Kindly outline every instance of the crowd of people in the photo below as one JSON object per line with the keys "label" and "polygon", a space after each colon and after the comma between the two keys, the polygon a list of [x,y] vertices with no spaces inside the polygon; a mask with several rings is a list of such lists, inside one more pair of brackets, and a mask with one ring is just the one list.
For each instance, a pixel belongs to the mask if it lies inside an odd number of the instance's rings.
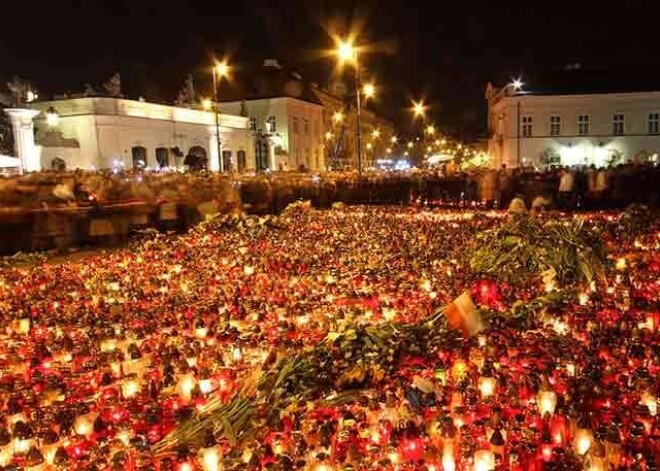
{"label": "crowd of people", "polygon": [[132,229],[150,227],[166,230],[183,230],[196,224],[212,214],[240,211],[255,214],[277,214],[294,201],[310,201],[316,208],[330,208],[334,203],[415,205],[450,208],[506,208],[515,197],[524,202],[528,208],[537,207],[577,210],[622,209],[634,203],[655,207],[660,203],[660,166],[627,164],[609,168],[557,168],[540,172],[530,168],[457,170],[451,166],[436,170],[414,170],[407,172],[377,171],[366,172],[360,176],[355,172],[330,172],[321,174],[282,172],[251,174],[227,174],[200,172],[175,172],[107,171],[41,172],[0,179],[0,253],[96,243],[100,240],[123,240]]}
{"label": "crowd of people", "polygon": [[379,204],[403,204],[418,202],[439,206],[485,205],[489,207],[506,207],[515,196],[521,198],[530,206],[534,204],[567,209],[621,209],[633,203],[656,206],[660,203],[660,166],[631,163],[608,168],[582,167],[559,167],[541,171],[531,168],[476,169],[468,171],[459,171],[446,167],[439,170],[415,170],[407,172],[374,171],[365,173],[360,177],[354,172],[331,172],[320,174],[285,172],[250,174],[115,172],[106,171],[88,172],[43,172],[8,178],[0,178],[0,210],[34,210],[63,205],[100,206],[120,202],[137,201],[153,206],[163,201],[176,202],[192,207],[211,200],[231,206],[243,203],[249,211],[276,213],[294,200],[311,200],[316,207],[329,207],[333,202]]}

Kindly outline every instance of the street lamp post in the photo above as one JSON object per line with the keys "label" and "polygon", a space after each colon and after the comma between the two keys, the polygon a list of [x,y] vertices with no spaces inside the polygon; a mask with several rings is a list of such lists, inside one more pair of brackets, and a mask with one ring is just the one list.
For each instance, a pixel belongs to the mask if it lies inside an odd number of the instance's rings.
{"label": "street lamp post", "polygon": [[357,127],[356,131],[357,151],[357,165],[358,175],[361,176],[362,170],[362,153],[361,130],[361,88],[360,71],[358,51],[350,42],[344,41],[339,44],[337,53],[341,61],[350,61],[354,62],[355,69],[356,89],[356,117]]}
{"label": "street lamp post", "polygon": [[[519,166],[521,161],[520,152],[521,154],[521,100],[518,96],[517,103],[517,134],[516,132],[517,140],[517,161],[516,166]],[[508,85],[513,88],[516,93],[522,90],[523,83],[521,79],[519,78],[514,80]]]}
{"label": "street lamp post", "polygon": [[212,69],[213,75],[214,112],[215,117],[216,139],[217,151],[218,155],[219,169],[221,172],[225,170],[225,165],[221,150],[220,130],[219,121],[218,85],[222,78],[227,76],[228,68],[227,64],[224,62],[215,65]]}
{"label": "street lamp post", "polygon": [[519,98],[517,101],[517,166],[519,166],[521,161],[520,157],[521,147],[521,102]]}

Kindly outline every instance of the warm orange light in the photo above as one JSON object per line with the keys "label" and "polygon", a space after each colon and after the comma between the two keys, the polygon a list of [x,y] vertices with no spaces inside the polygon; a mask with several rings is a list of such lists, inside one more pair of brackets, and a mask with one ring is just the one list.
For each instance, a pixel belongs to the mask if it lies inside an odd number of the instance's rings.
{"label": "warm orange light", "polygon": [[204,110],[210,110],[212,106],[212,101],[209,99],[204,99],[202,102],[202,106]]}
{"label": "warm orange light", "polygon": [[492,396],[495,392],[497,383],[494,377],[481,377],[478,382],[478,387],[480,391],[482,397],[485,398]]}
{"label": "warm orange light", "polygon": [[363,86],[363,92],[366,98],[371,98],[375,96],[375,92],[376,92],[374,84],[370,83]]}
{"label": "warm orange light", "polygon": [[353,44],[349,41],[340,41],[337,48],[337,54],[340,60],[344,62],[355,60],[357,56],[357,52]]}
{"label": "warm orange light", "polygon": [[593,439],[592,432],[588,429],[578,429],[575,434],[574,441],[574,448],[576,452],[580,455],[585,455],[591,446]]}
{"label": "warm orange light", "polygon": [[223,77],[227,77],[229,73],[229,67],[226,61],[223,61],[223,62],[216,64],[215,68],[216,74],[217,72],[218,77],[222,78]]}
{"label": "warm orange light", "polygon": [[623,258],[619,258],[616,263],[616,269],[620,271],[621,271],[625,270],[627,265],[626,260],[626,259],[622,257]]}
{"label": "warm orange light", "polygon": [[333,138],[333,134],[329,131],[325,133],[325,139],[329,141],[330,140]]}
{"label": "warm orange light", "polygon": [[537,401],[537,405],[541,416],[545,416],[545,414],[553,415],[556,407],[557,399],[557,394],[553,391],[546,390],[542,390],[538,392]]}
{"label": "warm orange light", "polygon": [[426,128],[426,134],[431,135],[433,135],[435,132],[435,127],[432,125],[428,125]]}
{"label": "warm orange light", "polygon": [[211,447],[200,450],[200,459],[203,471],[218,471],[220,468],[220,454],[216,446]]}
{"label": "warm orange light", "polygon": [[372,136],[375,140],[376,139],[380,137],[380,130],[378,129],[374,129],[372,132]]}
{"label": "warm orange light", "polygon": [[425,114],[426,107],[422,101],[419,102],[413,102],[413,111],[414,117],[423,117]]}
{"label": "warm orange light", "polygon": [[343,121],[344,117],[343,113],[340,111],[335,111],[332,116],[332,119],[334,123],[339,123]]}
{"label": "warm orange light", "polygon": [[495,456],[491,451],[487,450],[477,450],[474,455],[474,471],[492,471],[495,467]]}

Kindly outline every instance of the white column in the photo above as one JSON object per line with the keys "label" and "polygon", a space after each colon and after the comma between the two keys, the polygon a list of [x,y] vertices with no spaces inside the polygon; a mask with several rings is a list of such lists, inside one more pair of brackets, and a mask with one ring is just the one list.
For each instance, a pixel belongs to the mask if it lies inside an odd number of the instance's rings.
{"label": "white column", "polygon": [[209,166],[209,170],[214,171],[220,171],[220,157],[218,151],[218,146],[216,136],[214,132],[209,139],[209,160],[208,164]]}
{"label": "white column", "polygon": [[268,140],[268,150],[269,154],[270,170],[274,171],[278,170],[276,159],[275,150],[275,141],[273,137],[269,137]]}
{"label": "white column", "polygon": [[41,170],[41,165],[39,159],[39,154],[35,144],[34,135],[33,118],[38,115],[40,111],[31,109],[11,108],[4,111],[9,115],[12,126],[16,156],[21,160],[21,166],[23,171],[37,171]]}

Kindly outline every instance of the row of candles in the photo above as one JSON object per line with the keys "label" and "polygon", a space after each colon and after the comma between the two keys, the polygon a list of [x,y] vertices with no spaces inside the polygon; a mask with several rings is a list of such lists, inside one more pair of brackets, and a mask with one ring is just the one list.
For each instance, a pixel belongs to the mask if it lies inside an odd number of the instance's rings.
{"label": "row of candles", "polygon": [[[187,255],[178,238],[156,252],[147,246],[136,253],[125,251],[106,260],[98,256],[92,263],[69,262],[60,268],[45,266],[3,274],[0,295],[4,319],[9,317],[6,306],[22,295],[29,316],[10,316],[0,348],[2,423],[0,430],[0,466],[39,470],[82,469],[94,462],[98,469],[218,470],[232,463],[252,469],[293,460],[301,468],[329,471],[368,466],[436,471],[544,470],[553,464],[574,462],[588,471],[654,465],[649,453],[659,453],[656,376],[660,369],[656,355],[660,314],[654,309],[628,309],[639,298],[658,299],[657,271],[647,268],[660,257],[656,246],[632,249],[614,259],[612,291],[583,290],[546,326],[539,322],[535,331],[523,332],[507,326],[495,326],[477,338],[466,340],[463,349],[428,352],[411,367],[405,360],[396,375],[363,395],[366,399],[331,408],[318,401],[281,418],[281,423],[265,427],[257,439],[232,448],[225,437],[213,435],[200,447],[163,458],[151,456],[149,445],[158,442],[194,411],[215,400],[227,401],[275,350],[285,355],[357,320],[367,323],[416,319],[412,307],[430,310],[449,300],[442,286],[464,281],[460,261],[451,259],[436,267],[436,274],[418,281],[405,294],[410,303],[398,303],[399,292],[374,280],[362,283],[380,296],[352,299],[351,312],[336,320],[337,309],[354,285],[345,283],[340,272],[321,265],[317,272],[283,276],[254,258],[262,241],[244,250],[218,251],[237,241],[233,235],[206,234],[199,247]],[[314,218],[309,225],[332,224],[332,231],[373,230],[381,219],[399,229],[403,223],[414,238],[424,216],[361,212],[357,218],[349,210],[339,219]],[[221,288],[231,279],[236,286],[263,284],[265,292],[254,294],[271,306],[241,314],[231,302],[234,291]],[[288,291],[299,285],[313,288],[322,304],[314,309],[295,309],[266,290]],[[439,217],[430,213],[428,220],[445,228],[447,240],[460,240],[461,224],[471,224],[470,218]],[[218,297],[228,293],[218,306],[196,310],[183,301],[173,305],[168,300],[178,296]],[[47,289],[78,273],[95,278],[75,281],[68,293]],[[155,288],[139,298],[135,287],[156,277]],[[295,254],[300,234],[311,229],[305,226],[286,238]],[[618,301],[623,285],[631,293],[627,308]],[[511,302],[493,289],[493,305]],[[306,263],[309,253],[300,253],[293,260]],[[217,264],[227,268],[227,275],[217,275]],[[555,357],[558,344],[564,349],[561,358]],[[410,394],[423,400],[415,406]],[[283,279],[268,286],[268,278]],[[406,280],[410,273],[392,275]],[[142,307],[146,315],[133,314]],[[607,369],[596,361],[608,361]]]}

